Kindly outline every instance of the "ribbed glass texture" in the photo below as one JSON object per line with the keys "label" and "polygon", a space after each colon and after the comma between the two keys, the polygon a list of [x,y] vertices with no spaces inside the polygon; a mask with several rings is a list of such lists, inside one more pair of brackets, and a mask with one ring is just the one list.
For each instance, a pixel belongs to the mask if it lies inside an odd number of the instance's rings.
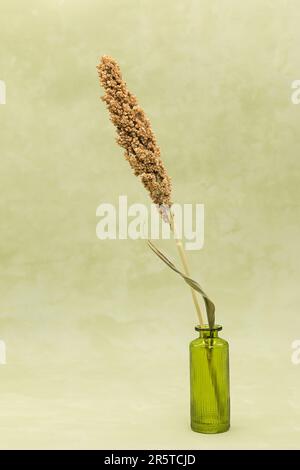
{"label": "ribbed glass texture", "polygon": [[195,327],[199,333],[199,337],[190,343],[190,397],[191,427],[193,431],[203,433],[218,433],[227,431],[230,426],[230,402],[229,379],[229,347],[228,342],[218,336],[218,332],[223,328],[217,324],[211,331],[208,327]]}

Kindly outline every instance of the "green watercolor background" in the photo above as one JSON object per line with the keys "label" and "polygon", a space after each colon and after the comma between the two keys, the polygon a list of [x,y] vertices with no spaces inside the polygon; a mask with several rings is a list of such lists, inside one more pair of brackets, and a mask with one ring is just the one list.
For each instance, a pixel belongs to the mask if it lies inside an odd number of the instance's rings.
{"label": "green watercolor background", "polygon": [[[0,105],[0,338],[6,342],[8,364],[0,366],[0,448],[204,448],[298,448],[300,440],[300,366],[291,363],[292,342],[300,337],[299,300],[299,201],[300,107],[291,103],[291,82],[300,78],[300,3],[296,0],[109,0],[27,0],[2,0],[0,20],[0,79],[7,83],[6,105]],[[201,251],[188,253],[193,274],[216,303],[217,321],[224,326],[223,335],[231,344],[232,429],[224,435],[208,436],[192,433],[189,428],[188,342],[195,337],[194,327],[196,319],[187,286],[152,254],[142,240],[101,241],[96,238],[96,207],[103,202],[117,202],[119,195],[126,194],[129,202],[150,203],[143,187],[134,177],[115,142],[115,133],[102,101],[95,67],[102,54],[112,55],[119,62],[128,85],[150,118],[167,168],[173,180],[175,201],[205,203],[205,245]],[[170,243],[161,243],[171,256],[177,255]]]}

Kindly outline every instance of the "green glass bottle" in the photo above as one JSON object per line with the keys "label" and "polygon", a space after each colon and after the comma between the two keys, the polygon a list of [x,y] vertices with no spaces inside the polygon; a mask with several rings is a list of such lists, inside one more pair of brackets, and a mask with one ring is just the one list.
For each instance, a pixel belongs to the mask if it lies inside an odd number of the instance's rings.
{"label": "green glass bottle", "polygon": [[215,325],[212,329],[205,325],[202,327],[198,326],[194,329],[199,332],[199,337],[190,343],[190,397],[191,427],[193,431],[203,433],[219,433],[227,431],[230,426],[230,402],[229,379],[229,347],[228,342],[218,336],[218,332],[223,328],[219,325]]}

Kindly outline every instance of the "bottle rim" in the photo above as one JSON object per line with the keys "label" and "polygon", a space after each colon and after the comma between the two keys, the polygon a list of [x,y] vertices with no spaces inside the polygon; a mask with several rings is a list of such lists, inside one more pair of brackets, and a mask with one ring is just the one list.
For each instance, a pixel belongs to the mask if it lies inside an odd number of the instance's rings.
{"label": "bottle rim", "polygon": [[211,328],[210,329],[209,325],[197,325],[195,328],[196,331],[218,331],[222,330],[222,326],[218,324],[216,324]]}

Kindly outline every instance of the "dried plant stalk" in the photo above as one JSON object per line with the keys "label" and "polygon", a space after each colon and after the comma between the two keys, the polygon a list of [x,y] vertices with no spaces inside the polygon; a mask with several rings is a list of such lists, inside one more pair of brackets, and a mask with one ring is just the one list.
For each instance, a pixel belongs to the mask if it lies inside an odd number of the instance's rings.
{"label": "dried plant stalk", "polygon": [[[186,253],[183,246],[182,241],[177,237],[176,232],[174,217],[170,210],[170,217],[169,219],[170,227],[174,235],[177,248],[182,264],[184,271],[185,276],[190,277],[190,273]],[[203,326],[205,322],[203,316],[194,287],[190,287],[191,289],[191,293],[196,312],[199,322],[200,326]],[[210,323],[210,319],[208,314],[208,323]]]}
{"label": "dried plant stalk", "polygon": [[[102,99],[106,104],[109,111],[111,120],[115,126],[118,134],[117,143],[125,149],[125,157],[128,161],[136,176],[138,176],[149,193],[152,200],[158,206],[163,217],[167,216],[171,230],[175,233],[174,227],[175,223],[170,210],[171,204],[171,182],[160,156],[160,149],[157,143],[149,121],[134,95],[128,90],[125,82],[122,77],[119,65],[114,59],[108,56],[103,56],[97,67],[101,86],[105,89],[105,93]],[[175,235],[175,241],[184,270],[184,275],[174,268],[180,274],[186,279],[190,280],[189,284],[191,288],[193,300],[200,325],[205,325],[198,299],[195,291],[201,292],[199,284],[191,280],[186,256],[182,243]],[[207,319],[211,326],[212,317]]]}

